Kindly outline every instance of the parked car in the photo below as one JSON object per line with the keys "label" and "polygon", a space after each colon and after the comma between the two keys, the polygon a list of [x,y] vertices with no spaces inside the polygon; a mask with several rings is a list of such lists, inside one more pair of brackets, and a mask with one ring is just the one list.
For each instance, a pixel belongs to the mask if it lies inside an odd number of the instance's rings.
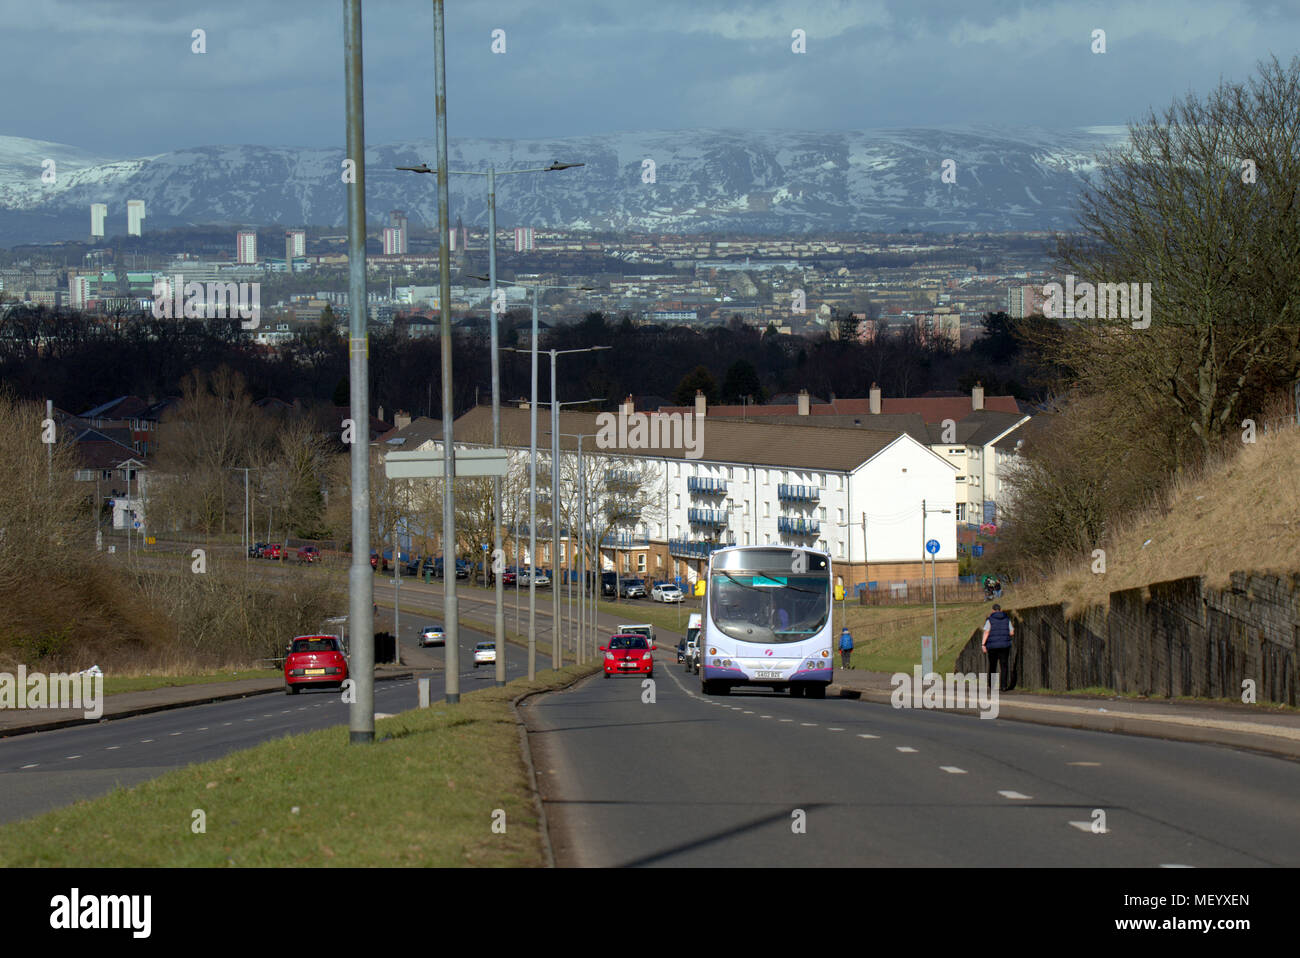
{"label": "parked car", "polygon": [[505,569],[502,574],[502,581],[505,586],[514,585],[517,580],[517,572],[513,569]]}
{"label": "parked car", "polygon": [[646,589],[643,581],[639,579],[625,579],[620,584],[620,596],[624,598],[646,598]]}
{"label": "parked car", "polygon": [[372,569],[377,571],[378,567],[379,557],[377,551],[372,550],[369,560]]}
{"label": "parked car", "polygon": [[548,575],[544,571],[537,569],[530,570],[526,569],[519,571],[518,580],[521,585],[525,585],[530,584],[530,580],[535,580],[536,586],[544,586],[549,585],[551,581]]}
{"label": "parked car", "polygon": [[275,560],[280,560],[284,555],[284,549],[281,543],[272,543],[266,547],[263,553],[263,557]]}
{"label": "parked car", "polygon": [[681,590],[673,583],[662,582],[664,583],[656,583],[652,590],[651,595],[651,600],[668,603],[683,602],[683,596]]}
{"label": "parked car", "polygon": [[615,572],[601,572],[601,593],[606,596],[613,597],[617,595],[617,576]]}
{"label": "parked car", "polygon": [[267,547],[267,543],[263,542],[257,542],[249,546],[248,551],[249,556],[258,558],[262,557],[263,550]]}
{"label": "parked car", "polygon": [[421,648],[436,645],[440,645],[445,647],[445,631],[442,625],[431,625],[425,627],[421,630],[419,642]]}
{"label": "parked car", "polygon": [[606,678],[616,674],[635,674],[653,677],[653,659],[652,652],[657,648],[642,635],[636,634],[616,634],[611,637],[607,646],[602,646],[600,650],[604,653],[603,670]]}
{"label": "parked car", "polygon": [[473,653],[474,667],[476,668],[481,664],[495,664],[496,660],[495,642],[481,642],[476,644]]}
{"label": "parked car", "polygon": [[284,666],[284,673],[286,694],[296,694],[304,687],[340,687],[348,677],[348,665],[338,637],[331,635],[306,635],[294,637],[289,647]]}
{"label": "parked car", "polygon": [[305,563],[315,563],[320,561],[321,557],[319,550],[316,546],[309,545],[301,547],[297,551],[297,560],[300,564]]}

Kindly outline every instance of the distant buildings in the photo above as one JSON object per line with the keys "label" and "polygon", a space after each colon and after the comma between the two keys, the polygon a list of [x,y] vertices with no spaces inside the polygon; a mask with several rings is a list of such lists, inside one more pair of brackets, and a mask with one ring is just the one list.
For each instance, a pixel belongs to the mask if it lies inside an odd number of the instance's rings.
{"label": "distant buildings", "polygon": [[[390,255],[404,255],[409,252],[408,239],[409,233],[407,216],[404,210],[392,210],[389,215],[390,221],[390,228],[396,232],[395,246]],[[389,254],[386,241],[385,253]]]}
{"label": "distant buildings", "polygon": [[521,227],[515,229],[515,243],[514,248],[516,252],[533,251],[535,247],[534,244],[534,232],[532,227]]}
{"label": "distant buildings", "polygon": [[236,263],[249,265],[257,263],[257,231],[239,231],[237,235],[236,256]]}
{"label": "distant buildings", "polygon": [[382,232],[382,250],[384,255],[400,255],[406,253],[406,236],[404,228],[392,227],[385,227]]}
{"label": "distant buildings", "polygon": [[91,204],[90,210],[91,214],[91,228],[90,235],[92,241],[98,239],[103,239],[105,235],[104,225],[107,212],[107,204]]}
{"label": "distant buildings", "polygon": [[128,235],[138,237],[142,235],[142,225],[146,215],[144,201],[138,200],[129,200],[127,203]]}
{"label": "distant buildings", "polygon": [[1041,314],[1044,301],[1041,286],[1013,286],[1008,290],[1007,309],[1008,315],[1013,318],[1024,318],[1029,316]]}
{"label": "distant buildings", "polygon": [[306,257],[306,231],[301,229],[292,229],[286,231],[286,259]]}

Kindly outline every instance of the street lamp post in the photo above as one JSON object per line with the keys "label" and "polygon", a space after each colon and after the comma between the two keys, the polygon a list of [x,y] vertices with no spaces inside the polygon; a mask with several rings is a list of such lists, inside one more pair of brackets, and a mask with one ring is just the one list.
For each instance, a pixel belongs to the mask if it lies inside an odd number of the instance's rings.
{"label": "street lamp post", "polygon": [[[574,479],[577,487],[579,543],[576,563],[580,583],[579,598],[579,616],[575,647],[575,659],[580,665],[586,660],[585,634],[586,614],[586,537],[587,531],[585,489],[585,476],[582,465],[582,443],[587,438],[591,438],[596,434],[558,434],[558,429],[555,434],[577,440],[577,463]],[[574,522],[569,522],[569,539],[571,546],[574,540]],[[572,602],[570,602],[570,623],[572,624]],[[570,598],[572,601],[572,590],[570,586]]]}
{"label": "street lamp post", "polygon": [[[496,299],[496,249],[495,168],[490,166],[488,171],[448,171],[448,175],[478,175],[487,177],[489,216],[489,300],[491,348],[493,448],[500,448],[500,408],[498,338],[498,313]],[[504,686],[506,670],[504,631],[503,584],[498,574],[494,590],[494,625],[496,650],[495,685]],[[449,258],[440,253],[441,288],[444,346],[444,371],[449,374],[450,357],[448,312],[449,286]],[[494,559],[502,553],[501,477],[493,477]],[[535,493],[537,360],[534,354],[532,374],[533,401],[529,411],[534,441],[530,448],[532,459],[533,493],[530,502],[531,514],[535,515]],[[535,679],[535,587],[530,576],[529,680]],[[446,179],[439,176],[440,202],[440,251],[447,250],[448,226],[444,219]],[[501,171],[499,175],[555,171],[578,167],[585,164],[554,162],[548,167]],[[450,603],[447,613],[449,620],[455,612],[455,590],[454,575],[446,576],[447,561],[444,557],[445,587]],[[445,121],[440,113],[439,170],[446,170],[445,143]],[[426,164],[418,166],[400,166],[395,169],[422,173],[435,173]],[[450,378],[448,374],[444,382],[444,404],[450,404]],[[448,668],[458,659],[449,639]],[[530,563],[535,563],[535,539],[530,532]],[[444,408],[444,436],[451,436],[448,413]],[[533,320],[534,349],[537,335],[537,313],[535,300]],[[437,28],[441,37],[441,3],[436,5]],[[447,625],[449,638],[456,635],[456,623],[450,620]],[[446,502],[451,487],[444,487],[444,514],[447,510]],[[438,72],[439,91],[443,89],[442,73]],[[446,475],[449,482],[452,475],[449,461]],[[453,699],[449,690],[448,701],[459,701],[459,693]]]}
{"label": "street lamp post", "polygon": [[[936,655],[938,642],[937,621],[937,588],[935,566],[937,553],[930,553],[931,563],[932,599],[933,623],[933,632],[932,641],[935,645]],[[922,541],[923,545],[927,542],[926,535],[926,516],[931,513],[942,514],[951,514],[952,510],[946,509],[928,509],[926,502],[923,498],[922,507]],[[865,514],[864,516],[864,530],[865,528]]]}

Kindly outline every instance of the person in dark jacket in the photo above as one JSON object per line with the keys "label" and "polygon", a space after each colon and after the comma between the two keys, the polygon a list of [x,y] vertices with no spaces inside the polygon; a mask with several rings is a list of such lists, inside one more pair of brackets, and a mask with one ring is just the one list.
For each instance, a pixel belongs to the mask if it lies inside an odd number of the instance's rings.
{"label": "person in dark jacket", "polygon": [[1014,628],[1008,615],[1002,611],[1000,605],[994,604],[990,615],[983,626],[982,647],[989,657],[990,686],[992,673],[996,670],[999,674],[1000,691],[1009,691],[1009,661]]}

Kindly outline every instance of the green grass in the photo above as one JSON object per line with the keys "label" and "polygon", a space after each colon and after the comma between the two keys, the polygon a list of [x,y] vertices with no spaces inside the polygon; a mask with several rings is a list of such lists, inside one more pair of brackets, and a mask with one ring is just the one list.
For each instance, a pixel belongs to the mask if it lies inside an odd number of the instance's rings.
{"label": "green grass", "polygon": [[[214,761],[182,768],[151,781],[0,828],[0,866],[104,867],[337,866],[488,866],[533,867],[543,864],[542,841],[509,701],[526,690],[556,687],[600,668],[590,666],[540,673],[535,683],[521,681],[464,695],[459,705],[409,711],[376,722],[376,744],[350,747],[348,728],[338,727],[280,738]],[[493,832],[494,812],[504,811],[505,833]],[[194,833],[195,810],[205,813],[206,832]]]}
{"label": "green grass", "polygon": [[109,695],[130,692],[136,692],[162,688],[253,679],[274,679],[281,678],[283,674],[280,669],[243,669],[243,670],[171,675],[115,676],[106,674],[104,682],[104,694]]}
{"label": "green grass", "polygon": [[[852,662],[855,669],[888,672],[908,672],[921,662],[921,636],[933,632],[933,610],[929,604],[915,605],[862,606],[849,603],[847,607],[848,623],[855,645]],[[933,667],[940,673],[952,671],[955,667],[957,655],[987,616],[990,608],[985,602],[939,605],[938,610],[938,636]],[[841,606],[836,604],[834,633],[837,638],[843,623]]]}

